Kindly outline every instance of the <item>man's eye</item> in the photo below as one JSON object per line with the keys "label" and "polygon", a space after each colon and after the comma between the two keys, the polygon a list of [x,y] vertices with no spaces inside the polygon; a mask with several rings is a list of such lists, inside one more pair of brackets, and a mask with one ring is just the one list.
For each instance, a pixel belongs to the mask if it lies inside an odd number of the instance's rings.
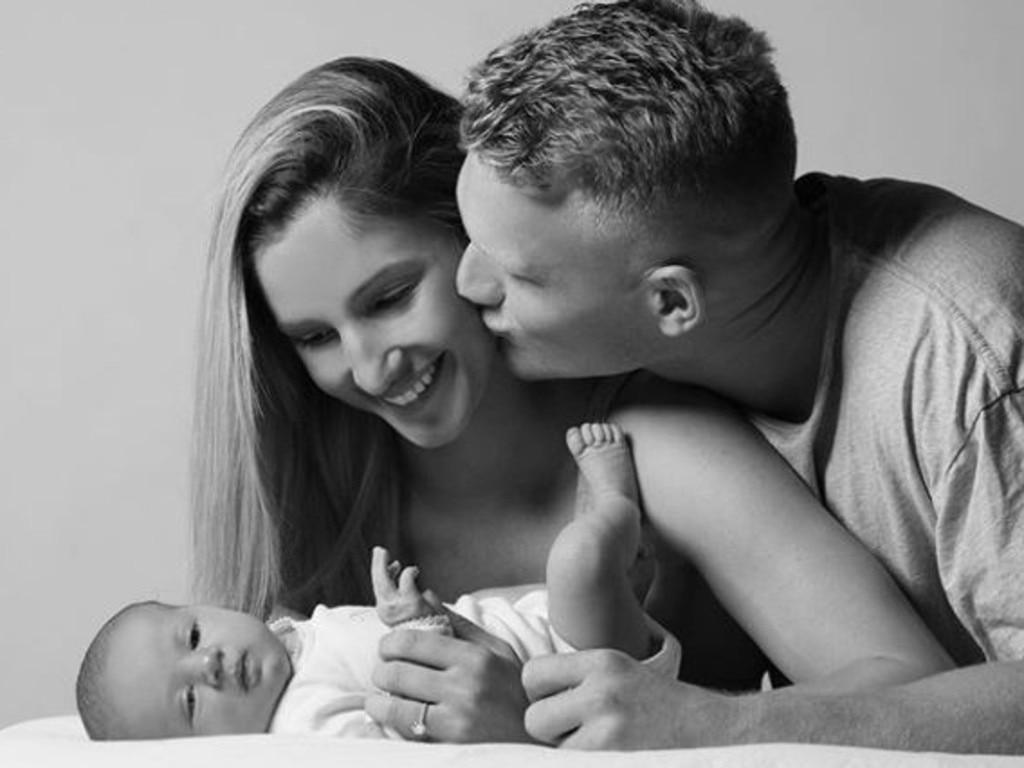
{"label": "man's eye", "polygon": [[201,634],[198,622],[193,622],[189,631],[188,640],[189,648],[194,650],[199,646],[201,638]]}

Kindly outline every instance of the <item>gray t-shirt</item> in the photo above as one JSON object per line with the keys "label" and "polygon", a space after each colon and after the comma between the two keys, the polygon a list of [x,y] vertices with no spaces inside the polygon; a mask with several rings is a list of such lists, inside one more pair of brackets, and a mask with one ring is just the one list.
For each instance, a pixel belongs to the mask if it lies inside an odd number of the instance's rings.
{"label": "gray t-shirt", "polygon": [[832,291],[826,347],[813,413],[806,422],[796,425],[755,417],[756,425],[797,470],[838,519],[886,565],[930,627],[959,664],[988,660],[1024,659],[1024,255],[1024,229],[937,188],[886,179],[867,181],[813,174],[797,181],[801,201],[818,215],[829,239]]}

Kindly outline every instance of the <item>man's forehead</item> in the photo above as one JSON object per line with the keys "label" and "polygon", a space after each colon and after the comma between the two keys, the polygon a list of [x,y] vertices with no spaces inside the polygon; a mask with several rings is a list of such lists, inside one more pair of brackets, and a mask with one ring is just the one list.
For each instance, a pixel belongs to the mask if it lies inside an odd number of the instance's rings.
{"label": "man's forehead", "polygon": [[558,176],[543,185],[531,184],[520,178],[507,175],[475,152],[469,152],[460,171],[458,190],[469,197],[459,202],[468,203],[480,197],[494,198],[501,201],[514,200],[527,204],[544,208],[556,208],[563,204],[573,188]]}

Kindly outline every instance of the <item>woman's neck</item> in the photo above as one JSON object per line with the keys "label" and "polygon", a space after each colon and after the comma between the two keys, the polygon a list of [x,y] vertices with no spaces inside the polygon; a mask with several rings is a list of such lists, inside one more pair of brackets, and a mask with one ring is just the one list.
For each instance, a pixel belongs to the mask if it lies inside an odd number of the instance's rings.
{"label": "woman's neck", "polygon": [[557,484],[570,466],[571,459],[564,442],[565,429],[583,418],[590,384],[575,380],[528,382],[515,378],[504,365],[498,364],[474,415],[464,433],[454,442],[439,448],[423,449],[407,443],[402,447],[409,474],[409,492],[420,497],[441,497],[456,500],[493,500],[542,496]]}

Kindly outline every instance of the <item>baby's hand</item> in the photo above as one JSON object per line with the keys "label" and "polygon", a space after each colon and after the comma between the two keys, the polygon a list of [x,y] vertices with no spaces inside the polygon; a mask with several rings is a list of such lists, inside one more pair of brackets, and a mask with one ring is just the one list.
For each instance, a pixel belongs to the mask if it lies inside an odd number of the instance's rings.
{"label": "baby's hand", "polygon": [[378,615],[387,626],[393,626],[412,619],[433,615],[441,612],[440,605],[436,597],[429,591],[421,592],[415,581],[419,570],[413,566],[403,568],[398,561],[390,561],[389,551],[382,547],[374,547],[372,552],[371,575]]}

